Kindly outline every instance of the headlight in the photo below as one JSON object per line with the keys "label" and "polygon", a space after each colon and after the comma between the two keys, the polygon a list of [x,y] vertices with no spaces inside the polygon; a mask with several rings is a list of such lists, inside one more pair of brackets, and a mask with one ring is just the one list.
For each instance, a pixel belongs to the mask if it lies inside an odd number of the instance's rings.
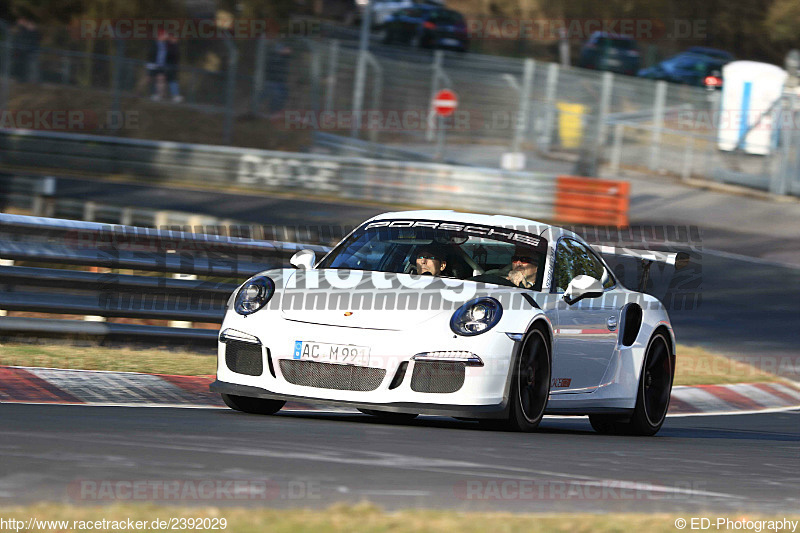
{"label": "headlight", "polygon": [[496,300],[489,297],[480,297],[472,300],[464,304],[453,314],[450,323],[451,328],[454,333],[464,336],[472,336],[484,333],[496,325],[502,316],[502,305]]}
{"label": "headlight", "polygon": [[275,291],[275,286],[274,282],[271,278],[264,276],[257,276],[247,281],[238,291],[235,298],[234,308],[236,312],[242,315],[249,315],[261,309],[271,298]]}

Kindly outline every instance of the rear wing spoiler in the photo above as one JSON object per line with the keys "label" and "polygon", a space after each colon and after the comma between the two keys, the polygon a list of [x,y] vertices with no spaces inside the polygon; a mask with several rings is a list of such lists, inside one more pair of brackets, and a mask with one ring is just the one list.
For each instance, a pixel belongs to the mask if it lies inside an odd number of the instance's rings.
{"label": "rear wing spoiler", "polygon": [[653,262],[662,262],[675,267],[675,270],[680,270],[688,265],[690,258],[686,252],[667,252],[651,250],[642,250],[611,246],[595,245],[590,245],[594,250],[602,255],[614,255],[638,259],[642,261],[642,278],[640,279],[638,291],[643,292],[647,285],[649,278],[649,270]]}
{"label": "rear wing spoiler", "polygon": [[684,252],[667,252],[651,250],[642,250],[611,246],[595,245],[590,245],[594,250],[603,255],[615,255],[640,259],[644,261],[655,262],[663,262],[670,265],[674,265],[678,269],[684,268],[689,261],[689,255]]}

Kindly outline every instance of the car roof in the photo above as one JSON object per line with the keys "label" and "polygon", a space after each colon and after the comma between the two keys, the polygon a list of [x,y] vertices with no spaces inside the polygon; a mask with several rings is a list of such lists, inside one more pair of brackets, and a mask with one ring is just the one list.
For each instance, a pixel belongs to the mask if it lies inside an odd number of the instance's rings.
{"label": "car roof", "polygon": [[634,41],[634,37],[629,35],[619,34],[611,32],[597,31],[591,34],[590,39],[603,37],[608,38],[628,40]]}
{"label": "car roof", "polygon": [[400,211],[383,213],[370,219],[370,221],[388,219],[435,220],[450,222],[472,223],[500,227],[521,229],[525,227],[525,231],[541,235],[546,230],[553,228],[550,224],[523,218],[505,215],[492,215],[458,212],[451,210],[413,210],[409,211]]}
{"label": "car roof", "polygon": [[451,9],[442,4],[415,4],[411,7],[422,9],[421,10],[426,12],[435,11],[450,12],[455,13],[461,15],[461,13],[453,9]]}
{"label": "car roof", "polygon": [[734,56],[730,52],[723,50],[709,47],[697,46],[692,46],[685,51],[689,53],[711,56],[720,59],[725,59],[732,60]]}
{"label": "car roof", "polygon": [[730,62],[728,60],[717,57],[689,51],[684,51],[661,61],[661,63],[664,63],[681,59],[691,59],[699,62],[701,61],[708,64],[718,64],[721,66]]}

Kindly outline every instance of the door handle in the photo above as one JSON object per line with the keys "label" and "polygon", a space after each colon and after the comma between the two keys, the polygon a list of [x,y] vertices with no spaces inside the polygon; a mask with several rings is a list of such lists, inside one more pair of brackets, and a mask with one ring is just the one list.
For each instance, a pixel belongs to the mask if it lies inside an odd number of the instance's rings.
{"label": "door handle", "polygon": [[607,326],[610,331],[612,331],[616,330],[618,324],[617,323],[617,318],[616,316],[612,316],[607,319]]}

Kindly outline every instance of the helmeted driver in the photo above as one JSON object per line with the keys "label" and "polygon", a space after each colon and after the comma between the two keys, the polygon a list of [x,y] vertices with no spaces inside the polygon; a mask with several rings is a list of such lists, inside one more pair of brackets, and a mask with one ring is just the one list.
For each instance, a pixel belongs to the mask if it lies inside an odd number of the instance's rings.
{"label": "helmeted driver", "polygon": [[445,254],[433,247],[426,246],[417,250],[415,257],[416,274],[421,275],[425,275],[442,276],[442,271],[446,268],[446,264]]}

